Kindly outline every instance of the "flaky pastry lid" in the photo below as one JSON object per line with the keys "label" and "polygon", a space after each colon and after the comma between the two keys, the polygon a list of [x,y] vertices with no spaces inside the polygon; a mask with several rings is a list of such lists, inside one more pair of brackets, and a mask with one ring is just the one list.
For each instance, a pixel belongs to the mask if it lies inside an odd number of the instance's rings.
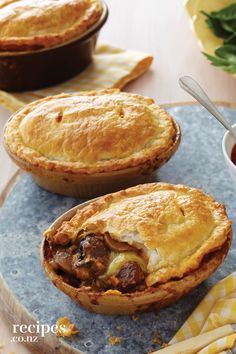
{"label": "flaky pastry lid", "polygon": [[72,38],[83,34],[88,29],[98,20],[102,13],[102,2],[99,0],[3,0],[0,4],[0,50],[18,50],[37,49],[50,47],[59,44]]}
{"label": "flaky pastry lid", "polygon": [[140,165],[147,161],[152,161],[166,154],[175,144],[177,138],[177,129],[173,119],[150,98],[149,98],[113,89],[101,91],[70,94],[63,94],[49,97],[33,102],[14,114],[6,126],[5,133],[5,140],[8,150],[17,157],[31,164],[51,170],[91,173],[116,171]]}
{"label": "flaky pastry lid", "polygon": [[228,218],[223,205],[219,204],[210,196],[197,189],[181,185],[174,185],[162,183],[155,183],[138,186],[102,197],[77,211],[75,215],[71,220],[63,222],[58,230],[47,230],[44,235],[51,243],[57,243],[57,239],[63,237],[73,241],[82,229],[87,233],[109,233],[111,237],[121,242],[125,242],[143,251],[147,260],[147,268],[148,274],[146,281],[148,286],[158,283],[163,283],[173,279],[179,279],[200,267],[203,258],[224,246],[231,233],[231,222]]}

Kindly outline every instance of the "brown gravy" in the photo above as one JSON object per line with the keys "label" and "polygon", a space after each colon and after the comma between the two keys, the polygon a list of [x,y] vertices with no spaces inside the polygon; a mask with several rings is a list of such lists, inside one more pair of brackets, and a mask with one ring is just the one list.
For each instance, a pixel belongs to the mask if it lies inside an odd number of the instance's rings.
{"label": "brown gravy", "polygon": [[231,154],[231,158],[232,162],[236,165],[236,143],[233,147]]}

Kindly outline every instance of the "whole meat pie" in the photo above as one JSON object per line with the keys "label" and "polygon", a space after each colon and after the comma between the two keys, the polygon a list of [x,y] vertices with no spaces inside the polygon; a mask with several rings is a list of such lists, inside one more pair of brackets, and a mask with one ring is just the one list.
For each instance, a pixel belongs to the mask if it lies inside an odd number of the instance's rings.
{"label": "whole meat pie", "polygon": [[0,3],[0,51],[18,51],[39,49],[46,48],[61,44],[85,33],[100,17],[102,13],[102,2],[99,0],[2,0]]}
{"label": "whole meat pie", "polygon": [[84,206],[79,206],[70,220],[63,221],[58,227],[53,226],[44,233],[45,238],[42,248],[42,260],[46,272],[56,286],[85,308],[92,311],[109,314],[123,314],[146,310],[154,307],[161,308],[177,300],[207,278],[221,263],[227,254],[231,240],[231,223],[226,214],[224,206],[218,203],[211,197],[196,189],[181,185],[175,185],[159,183],[141,185],[102,197]]}
{"label": "whole meat pie", "polygon": [[148,181],[156,170],[172,157],[180,143],[180,129],[178,125],[167,112],[154,103],[153,99],[131,93],[121,92],[116,89],[108,89],[108,90],[58,95],[44,98],[25,106],[13,115],[6,124],[4,137],[6,150],[17,165],[31,174],[38,184],[49,191],[71,196],[90,198],[96,196],[112,192]]}

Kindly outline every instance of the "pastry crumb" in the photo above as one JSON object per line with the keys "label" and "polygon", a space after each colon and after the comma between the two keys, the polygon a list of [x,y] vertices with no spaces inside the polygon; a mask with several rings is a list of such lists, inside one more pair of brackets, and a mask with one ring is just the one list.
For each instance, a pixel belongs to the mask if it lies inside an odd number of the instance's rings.
{"label": "pastry crumb", "polygon": [[164,348],[168,347],[170,345],[168,343],[164,343],[164,341],[161,345],[161,349]]}
{"label": "pastry crumb", "polygon": [[122,293],[118,290],[111,289],[107,290],[104,294],[111,294],[115,295],[119,295]]}
{"label": "pastry crumb", "polygon": [[124,328],[120,325],[119,324],[116,328],[117,330],[122,331],[123,329]]}
{"label": "pastry crumb", "polygon": [[131,318],[133,321],[137,321],[138,320],[138,316],[136,315],[132,315]]}
{"label": "pastry crumb", "polygon": [[73,323],[66,317],[62,317],[58,319],[56,323],[56,336],[61,337],[69,337],[71,336],[79,333],[79,331]]}
{"label": "pastry crumb", "polygon": [[114,346],[115,345],[117,345],[121,343],[121,338],[119,337],[110,335],[108,339],[109,343]]}
{"label": "pastry crumb", "polygon": [[162,343],[161,339],[158,337],[154,337],[152,340],[153,343],[156,344],[161,345]]}
{"label": "pastry crumb", "polygon": [[152,340],[153,344],[155,344],[162,345],[163,343],[162,338],[161,340],[161,335],[157,332],[153,334],[155,335],[154,336]]}

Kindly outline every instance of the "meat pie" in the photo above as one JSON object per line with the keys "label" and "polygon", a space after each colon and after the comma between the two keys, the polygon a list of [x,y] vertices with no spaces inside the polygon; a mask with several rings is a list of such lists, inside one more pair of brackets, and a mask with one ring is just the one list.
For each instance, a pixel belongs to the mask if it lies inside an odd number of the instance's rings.
{"label": "meat pie", "polygon": [[59,218],[44,234],[45,238],[42,247],[42,260],[46,272],[56,286],[81,305],[89,310],[109,314],[124,314],[164,307],[176,301],[207,278],[214,272],[226,256],[230,245],[232,233],[231,221],[227,217],[224,206],[218,203],[211,197],[198,190],[186,186],[161,183],[153,183],[139,186],[101,197],[95,201],[80,205]]}

